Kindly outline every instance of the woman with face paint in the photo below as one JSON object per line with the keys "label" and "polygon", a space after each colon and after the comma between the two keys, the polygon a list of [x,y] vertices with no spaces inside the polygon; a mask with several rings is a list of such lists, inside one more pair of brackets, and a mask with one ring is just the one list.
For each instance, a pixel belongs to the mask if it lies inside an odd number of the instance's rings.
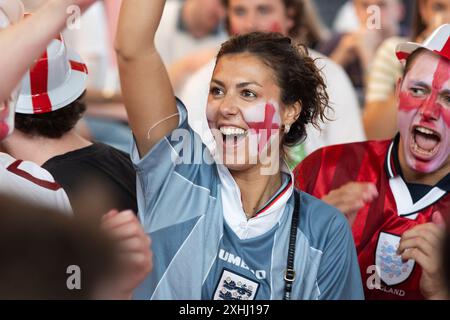
{"label": "woman with face paint", "polygon": [[233,38],[223,44],[218,56],[208,98],[207,117],[217,143],[216,153],[212,156],[188,124],[186,110],[182,102],[174,98],[167,73],[155,48],[153,39],[166,1],[129,0],[123,2],[116,45],[118,54],[123,96],[135,139],[132,156],[138,175],[138,192],[139,216],[146,232],[152,236],[155,259],[155,269],[134,294],[138,299],[213,299],[236,300],[271,299],[362,299],[363,295],[353,242],[347,223],[335,209],[304,193],[294,190],[292,175],[283,163],[283,147],[305,138],[305,126],[322,118],[327,101],[324,83],[319,71],[303,48],[294,48],[289,39],[277,34],[254,33]]}
{"label": "woman with face paint", "polygon": [[444,219],[449,217],[450,197],[450,24],[439,27],[423,44],[409,42],[398,45],[396,54],[399,60],[406,63],[404,73],[397,83],[396,95],[398,99],[398,122],[399,132],[394,139],[383,141],[373,141],[329,147],[312,154],[295,171],[297,186],[318,197],[337,197],[344,200],[357,193],[349,182],[369,183],[374,188],[363,194],[361,203],[354,203],[358,208],[348,217],[351,223],[364,284],[366,299],[449,299],[449,294],[444,285],[440,252],[445,231]]}
{"label": "woman with face paint", "polygon": [[[289,153],[289,165],[293,168],[307,155],[324,146],[365,140],[357,97],[350,80],[343,68],[326,57],[309,48],[308,52],[320,70],[327,86],[331,108],[327,109],[326,117],[333,120],[322,123],[319,130],[313,126],[307,126],[308,139],[290,148]],[[240,35],[253,32],[278,32],[293,39],[293,42],[304,44],[311,47],[316,43],[323,41],[327,34],[320,27],[310,0],[228,0],[224,2],[227,14],[227,28],[230,35]],[[208,97],[209,85],[215,66],[215,59],[211,59],[209,63],[189,77],[181,90],[175,90],[177,95],[183,102],[188,110],[190,124],[197,133],[202,136],[203,141],[211,149],[215,149],[214,140],[210,132],[205,114]]]}

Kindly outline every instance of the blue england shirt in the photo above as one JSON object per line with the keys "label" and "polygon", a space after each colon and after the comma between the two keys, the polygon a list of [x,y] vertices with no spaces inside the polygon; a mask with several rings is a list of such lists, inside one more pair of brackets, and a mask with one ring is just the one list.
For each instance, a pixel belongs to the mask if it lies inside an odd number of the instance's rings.
{"label": "blue england shirt", "polygon": [[[186,108],[177,100],[180,117],[179,127],[153,147],[149,153],[140,159],[135,143],[131,154],[137,173],[137,194],[140,220],[147,234],[151,235],[154,267],[152,272],[135,291],[134,298],[139,299],[188,299],[263,300],[283,298],[285,284],[284,280],[292,215],[299,215],[294,268],[296,276],[291,295],[291,299],[364,299],[356,253],[350,229],[344,216],[336,209],[305,193],[293,189],[293,177],[290,172],[283,173],[283,183],[280,189],[254,218],[247,220],[242,206],[239,188],[226,167],[215,163],[200,139],[188,125]],[[299,212],[294,212],[294,192],[300,192],[301,203]]]}

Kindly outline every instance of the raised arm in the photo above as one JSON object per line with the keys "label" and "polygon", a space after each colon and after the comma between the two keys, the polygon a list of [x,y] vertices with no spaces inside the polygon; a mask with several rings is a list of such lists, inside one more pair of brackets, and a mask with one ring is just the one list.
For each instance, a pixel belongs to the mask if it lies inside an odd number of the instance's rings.
{"label": "raised arm", "polygon": [[0,31],[0,50],[1,54],[0,63],[0,70],[2,70],[2,79],[0,87],[0,102],[7,100],[12,91],[20,82],[26,71],[31,65],[44,51],[49,42],[63,29],[68,18],[67,8],[72,5],[78,5],[83,11],[96,0],[51,0],[39,10],[31,16],[10,27],[5,30]]}
{"label": "raised arm", "polygon": [[121,9],[116,43],[123,98],[128,114],[129,122],[134,134],[140,154],[145,155],[158,141],[177,127],[178,123],[178,116],[172,117],[161,122],[160,121],[177,113],[176,102],[167,72],[154,44],[154,37],[160,21],[164,6],[166,0],[124,0]]}

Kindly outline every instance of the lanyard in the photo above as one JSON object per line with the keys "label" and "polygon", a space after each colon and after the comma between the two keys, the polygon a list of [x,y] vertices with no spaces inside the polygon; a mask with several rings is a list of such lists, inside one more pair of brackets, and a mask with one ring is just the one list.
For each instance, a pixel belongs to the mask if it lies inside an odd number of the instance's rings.
{"label": "lanyard", "polygon": [[294,268],[295,251],[296,247],[297,230],[299,221],[300,209],[300,194],[294,190],[293,195],[294,193],[295,203],[294,210],[292,216],[291,227],[290,232],[288,253],[286,270],[284,278],[285,282],[284,300],[290,300],[292,287],[294,280],[295,282],[296,274]]}

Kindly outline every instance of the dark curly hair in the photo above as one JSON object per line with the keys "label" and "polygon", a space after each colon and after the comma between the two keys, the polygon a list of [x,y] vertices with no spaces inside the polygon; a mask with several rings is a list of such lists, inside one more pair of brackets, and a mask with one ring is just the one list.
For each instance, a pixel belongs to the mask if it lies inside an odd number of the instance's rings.
{"label": "dark curly hair", "polygon": [[223,44],[217,56],[217,61],[222,57],[229,54],[248,53],[252,54],[259,58],[269,67],[274,71],[278,85],[281,91],[281,95],[280,100],[286,105],[291,105],[299,102],[302,107],[299,118],[292,124],[289,132],[284,136],[283,144],[289,147],[304,141],[306,137],[306,126],[310,123],[317,128],[319,127],[319,121],[323,121],[327,118],[325,114],[328,107],[328,95],[326,91],[326,84],[322,77],[321,72],[315,64],[315,60],[309,57],[307,48],[302,45],[294,46],[289,38],[277,33],[265,33],[255,32],[245,35],[235,36]]}
{"label": "dark curly hair", "polygon": [[65,107],[55,111],[43,114],[25,114],[15,113],[15,129],[16,129],[28,135],[35,136],[40,136],[55,139],[61,138],[65,134],[74,128],[86,110],[86,106],[83,99],[85,94],[84,92],[82,95],[73,102]]}

